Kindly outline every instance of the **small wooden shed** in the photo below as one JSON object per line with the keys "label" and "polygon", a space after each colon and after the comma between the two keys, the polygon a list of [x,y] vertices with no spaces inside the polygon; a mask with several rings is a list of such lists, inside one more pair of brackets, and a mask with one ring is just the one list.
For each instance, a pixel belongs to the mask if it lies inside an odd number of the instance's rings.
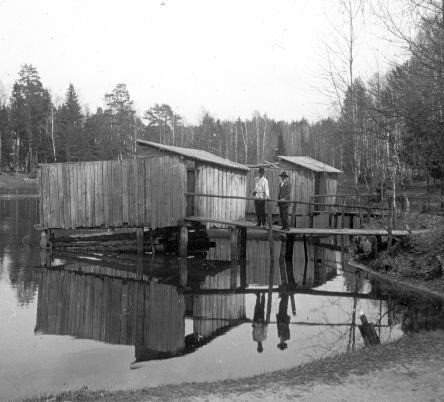
{"label": "small wooden shed", "polygon": [[[338,175],[341,171],[333,167],[309,157],[303,156],[278,156],[278,161],[272,164],[250,166],[251,169],[248,175],[248,196],[252,196],[254,189],[259,167],[265,167],[265,176],[269,180],[270,194],[271,199],[277,199],[280,180],[279,175],[282,170],[285,170],[289,176],[292,190],[291,200],[306,202],[312,202],[312,197],[316,194],[336,194]],[[305,205],[297,204],[294,211],[296,216],[308,216],[309,212],[309,205]],[[254,213],[255,210],[253,201],[249,201],[247,205],[247,213]],[[273,213],[278,215],[278,210],[275,204],[273,206]],[[335,197],[329,197],[325,202],[333,202]],[[291,207],[289,212],[293,212]]]}
{"label": "small wooden shed", "polygon": [[[166,145],[139,139],[137,143],[137,158],[154,158],[164,156],[177,156],[180,162],[185,165],[187,174],[186,183],[187,192],[205,194],[246,197],[248,167],[210,153],[206,151]],[[212,197],[194,196],[196,197],[188,197],[187,208],[187,216],[197,216],[225,220],[241,220],[245,219],[246,201],[241,199],[224,199]]]}
{"label": "small wooden shed", "polygon": [[[343,172],[336,168],[307,156],[279,156],[280,164],[283,169],[295,169],[295,168],[308,170],[314,173],[314,195],[323,194],[336,194],[337,190],[338,175]],[[325,202],[334,202],[334,195],[330,198],[325,200]]]}

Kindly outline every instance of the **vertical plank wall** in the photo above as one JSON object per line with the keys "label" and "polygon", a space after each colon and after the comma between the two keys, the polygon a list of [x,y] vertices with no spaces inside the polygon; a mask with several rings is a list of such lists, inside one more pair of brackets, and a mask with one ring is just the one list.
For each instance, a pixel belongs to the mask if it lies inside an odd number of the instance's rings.
{"label": "vertical plank wall", "polygon": [[110,161],[43,164],[40,167],[40,222],[43,229],[61,228],[60,229],[136,226],[147,226],[156,227],[175,226],[178,219],[182,219],[185,215],[186,166],[178,157],[166,156],[157,158],[145,158]]}
{"label": "vertical plank wall", "polygon": [[[213,295],[193,295],[193,333],[205,338],[210,338],[216,335],[221,329],[237,325],[241,321],[245,318],[245,294],[217,294]],[[230,268],[214,275],[208,275],[205,280],[201,285],[201,289],[230,289],[231,278],[232,272]]]}
{"label": "vertical plank wall", "polygon": [[[136,345],[136,356],[150,354],[144,351],[173,354],[177,354],[184,348],[185,328],[184,318],[185,306],[182,294],[173,286],[133,279],[134,274],[123,271],[116,277],[103,274],[117,271],[101,266],[87,266],[83,264],[70,264],[68,269],[60,270],[41,269],[37,272],[39,287],[36,321],[36,331],[48,334],[68,335],[84,339],[92,339],[113,344]],[[100,275],[85,274],[86,271],[96,272]]]}
{"label": "vertical plank wall", "polygon": [[[246,185],[247,179],[246,173],[240,171],[230,170],[209,165],[199,164],[196,170],[196,192],[199,193],[219,195],[226,195],[246,197]],[[195,215],[205,217],[212,217],[216,219],[227,220],[244,220],[245,216],[246,200],[238,199],[227,199],[204,197],[196,197],[195,202]]]}

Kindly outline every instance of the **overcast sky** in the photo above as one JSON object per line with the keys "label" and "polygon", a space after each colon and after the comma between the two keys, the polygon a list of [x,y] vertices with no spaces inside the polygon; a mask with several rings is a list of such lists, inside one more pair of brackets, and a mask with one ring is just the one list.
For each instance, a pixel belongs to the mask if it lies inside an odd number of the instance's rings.
{"label": "overcast sky", "polygon": [[[326,45],[339,50],[338,34],[347,30],[336,0],[224,1],[162,0],[93,1],[73,0],[0,0],[0,80],[8,95],[21,65],[28,62],[38,69],[44,86],[49,88],[55,99],[62,100],[69,83],[73,83],[78,91],[82,105],[88,105],[91,111],[104,104],[104,94],[121,82],[126,83],[139,114],[155,103],[167,103],[190,122],[197,122],[205,109],[220,119],[250,117],[255,110],[277,119],[296,120],[304,117],[313,120],[333,114],[325,72],[327,66]],[[402,54],[398,45],[387,42],[386,33],[367,7],[357,30],[356,74],[368,78],[373,71],[385,72],[389,60],[398,60]]]}

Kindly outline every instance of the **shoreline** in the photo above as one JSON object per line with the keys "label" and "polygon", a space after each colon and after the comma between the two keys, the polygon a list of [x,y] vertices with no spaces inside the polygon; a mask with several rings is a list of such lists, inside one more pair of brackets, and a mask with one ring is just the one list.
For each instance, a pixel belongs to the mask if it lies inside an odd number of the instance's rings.
{"label": "shoreline", "polygon": [[[355,259],[350,259],[348,262],[349,265],[355,268],[365,272],[379,279],[390,283],[395,286],[401,287],[410,291],[419,293],[423,296],[437,298],[444,301],[444,291],[439,292],[434,289],[433,283],[437,281],[441,282],[442,280],[438,279],[427,281],[421,281],[409,278],[402,277],[401,275],[395,274],[391,274],[382,273],[373,269],[367,265],[360,262]],[[428,284],[432,284],[432,286],[427,286]]]}
{"label": "shoreline", "polygon": [[[344,400],[342,392],[346,392],[352,399],[351,395],[368,387],[368,396],[374,395],[375,399],[365,400],[391,400],[399,390],[397,381],[405,379],[402,370],[409,366],[408,380],[410,385],[411,377],[415,376],[416,382],[421,383],[421,375],[435,373],[437,364],[442,367],[444,363],[444,330],[407,334],[393,342],[321,359],[287,370],[281,370],[246,378],[219,381],[211,383],[187,383],[179,385],[165,385],[153,388],[125,391],[88,390],[87,388],[50,395],[31,397],[24,400],[30,402],[75,400],[80,401],[132,401],[185,400],[235,400],[240,398],[244,400],[255,400],[260,399],[273,400],[302,398],[311,400],[322,399],[327,395],[342,395],[342,398],[331,400]],[[378,389],[378,384],[368,384],[368,380],[381,375],[381,381],[391,375],[393,381],[391,389]],[[444,371],[440,370],[434,378],[439,386],[444,379]],[[421,392],[416,392],[413,396],[421,399]],[[444,395],[444,387],[437,390]],[[427,387],[422,392],[430,392]]]}

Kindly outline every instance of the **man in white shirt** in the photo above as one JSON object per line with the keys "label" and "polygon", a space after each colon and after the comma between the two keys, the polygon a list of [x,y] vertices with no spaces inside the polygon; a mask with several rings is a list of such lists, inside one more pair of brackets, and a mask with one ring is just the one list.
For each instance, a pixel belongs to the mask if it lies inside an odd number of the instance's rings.
{"label": "man in white shirt", "polygon": [[269,192],[269,188],[268,181],[264,176],[265,171],[262,166],[259,170],[259,176],[256,181],[255,189],[253,195],[255,198],[255,208],[257,219],[257,226],[265,226],[266,217],[265,212],[265,200],[270,198]]}

